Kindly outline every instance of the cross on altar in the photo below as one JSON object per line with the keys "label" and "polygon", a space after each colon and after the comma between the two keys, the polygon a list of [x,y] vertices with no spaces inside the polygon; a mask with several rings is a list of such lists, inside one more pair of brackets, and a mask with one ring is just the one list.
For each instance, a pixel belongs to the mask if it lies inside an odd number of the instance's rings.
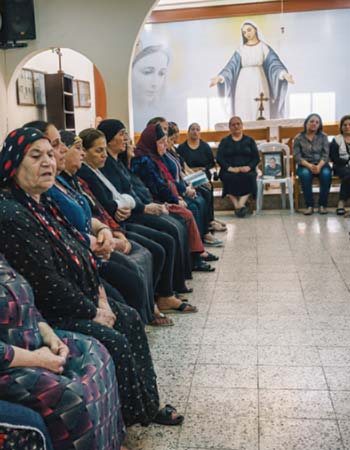
{"label": "cross on altar", "polygon": [[258,116],[257,120],[266,120],[263,116],[262,114],[264,110],[263,102],[269,100],[269,98],[265,97],[263,92],[261,92],[258,98],[253,99],[258,102],[259,100],[260,102],[260,104],[258,109],[260,113],[259,118]]}

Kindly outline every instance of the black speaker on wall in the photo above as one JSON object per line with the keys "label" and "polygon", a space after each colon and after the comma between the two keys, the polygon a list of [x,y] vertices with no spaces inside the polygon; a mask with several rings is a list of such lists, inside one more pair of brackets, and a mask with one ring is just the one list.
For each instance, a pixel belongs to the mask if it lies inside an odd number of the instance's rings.
{"label": "black speaker on wall", "polygon": [[[15,47],[17,41],[30,40],[36,39],[34,8],[34,0],[0,0],[0,42],[3,44],[13,42]],[[7,46],[11,48],[11,45]]]}

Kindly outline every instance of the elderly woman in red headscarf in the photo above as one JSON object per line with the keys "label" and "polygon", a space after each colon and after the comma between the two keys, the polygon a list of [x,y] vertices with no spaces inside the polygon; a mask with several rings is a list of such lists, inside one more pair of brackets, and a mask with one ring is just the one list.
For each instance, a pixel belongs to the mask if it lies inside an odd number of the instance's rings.
{"label": "elderly woman in red headscarf", "polygon": [[[121,407],[124,423],[128,426],[138,423],[147,424],[151,422],[167,425],[180,425],[184,419],[170,404],[160,409],[157,382],[146,334],[139,314],[133,309],[116,301],[105,292],[98,274],[95,258],[83,236],[69,224],[47,193],[55,182],[56,162],[51,142],[38,130],[31,128],[22,128],[12,132],[6,139],[0,155],[0,241],[0,250],[9,262],[33,287],[36,305],[42,315],[52,326],[88,335],[97,339],[106,347],[112,357],[118,382]],[[110,406],[97,406],[96,399],[100,397],[95,386],[95,405],[101,418],[109,413]],[[64,406],[64,397],[58,407]],[[86,448],[96,449],[88,444]]]}
{"label": "elderly woman in red headscarf", "polygon": [[193,270],[209,272],[216,270],[200,258],[205,251],[197,225],[191,211],[187,209],[186,204],[179,194],[175,182],[164,161],[163,157],[167,149],[167,137],[159,123],[156,125],[150,124],[142,133],[135,151],[135,157],[132,161],[132,171],[140,177],[144,183],[149,189],[153,197],[155,202],[165,203],[169,211],[178,214],[185,219],[188,232],[190,250],[193,256]]}

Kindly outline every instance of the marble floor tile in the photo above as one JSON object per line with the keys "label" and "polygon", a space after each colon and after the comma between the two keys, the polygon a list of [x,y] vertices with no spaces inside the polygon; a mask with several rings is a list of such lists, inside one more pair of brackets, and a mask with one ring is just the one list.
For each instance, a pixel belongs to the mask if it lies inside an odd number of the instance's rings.
{"label": "marble floor tile", "polygon": [[258,302],[258,312],[259,316],[274,316],[279,315],[283,316],[292,315],[298,316],[303,315],[307,315],[307,311],[306,306],[303,302],[291,302],[285,303],[277,301],[271,302]]}
{"label": "marble floor tile", "polygon": [[175,450],[178,448],[178,444],[180,432],[180,427],[167,427],[153,424],[148,427],[144,427],[137,425],[128,428],[128,436],[125,445],[134,450]]}
{"label": "marble floor tile", "polygon": [[340,367],[345,366],[350,367],[350,347],[318,347],[320,358],[323,366],[331,366]]}
{"label": "marble floor tile", "polygon": [[228,365],[197,364],[195,369],[194,376],[192,380],[192,386],[196,388],[198,387],[217,388],[257,388],[257,368],[253,366],[249,367],[243,367]]}
{"label": "marble floor tile", "polygon": [[195,414],[188,414],[185,422],[181,428],[179,443],[179,449],[188,448],[198,448],[228,450],[258,450],[258,419],[247,417],[222,416],[212,412],[207,413]]}
{"label": "marble floor tile", "polygon": [[269,420],[260,419],[260,449],[267,450],[344,450],[336,420],[313,420],[291,419]]}
{"label": "marble floor tile", "polygon": [[259,386],[260,389],[264,388],[271,389],[301,389],[310,390],[314,389],[319,390],[326,390],[327,386],[325,378],[321,367],[297,367],[275,366],[259,366],[258,374]]}
{"label": "marble floor tile", "polygon": [[275,345],[269,346],[262,346],[258,345],[258,361],[259,365],[268,366],[268,365],[277,366],[290,366],[288,367],[297,366],[320,366],[321,362],[318,351],[316,347],[300,346],[279,346]]}
{"label": "marble floor tile", "polygon": [[266,419],[335,419],[335,415],[330,397],[329,391],[287,390],[271,390],[259,389],[259,418]]}
{"label": "marble floor tile", "polygon": [[330,390],[339,390],[350,391],[350,371],[348,367],[338,367],[334,366],[332,367],[324,366],[324,370],[327,382],[329,386]]}
{"label": "marble floor tile", "polygon": [[157,375],[157,379],[158,383],[163,385],[184,386],[190,386],[192,382],[195,366],[194,364],[181,364],[178,362],[174,364],[172,363],[164,363],[164,361],[158,361],[160,360],[154,362]]}
{"label": "marble floor tile", "polygon": [[195,414],[206,413],[211,413],[215,412],[215,416],[228,417],[256,417],[258,412],[258,391],[256,387],[254,389],[244,388],[216,388],[192,386],[187,406],[187,413]]}
{"label": "marble floor tile", "polygon": [[289,328],[284,329],[273,330],[259,329],[258,332],[258,345],[264,346],[273,345],[285,346],[288,345],[310,346],[314,345],[315,338],[311,329],[307,328],[299,328],[295,329]]}
{"label": "marble floor tile", "polygon": [[315,345],[320,346],[326,346],[330,347],[333,346],[337,347],[344,346],[350,346],[350,330],[337,330],[331,329],[333,330],[312,330],[314,338]]}
{"label": "marble floor tile", "polygon": [[228,346],[224,346],[219,343],[218,345],[204,346],[201,347],[198,358],[198,364],[219,364],[241,366],[245,367],[256,366],[257,362],[257,347],[255,346],[236,345]]}
{"label": "marble floor tile", "polygon": [[341,436],[343,441],[344,449],[345,450],[346,450],[350,449],[350,420],[338,420],[338,423],[340,431]]}

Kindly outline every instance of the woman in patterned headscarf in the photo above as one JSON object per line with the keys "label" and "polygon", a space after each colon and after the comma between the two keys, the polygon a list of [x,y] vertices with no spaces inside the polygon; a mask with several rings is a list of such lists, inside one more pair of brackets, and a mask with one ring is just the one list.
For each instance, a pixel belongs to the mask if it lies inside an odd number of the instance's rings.
{"label": "woman in patterned headscarf", "polygon": [[107,297],[98,277],[95,260],[85,240],[79,232],[70,226],[51,200],[45,193],[54,183],[56,163],[50,142],[37,130],[22,128],[11,133],[6,140],[0,156],[0,184],[5,188],[0,196],[0,249],[12,266],[31,283],[35,294],[37,307],[48,322],[55,326],[72,331],[78,331],[96,338],[107,347],[115,363],[124,422],[128,425],[153,422],[175,425],[182,423],[183,417],[176,414],[175,409],[168,405],[159,411],[159,399],[155,374],[147,340],[141,320],[136,311]]}
{"label": "woman in patterned headscarf", "polygon": [[[70,332],[54,331],[44,320],[34,305],[33,293],[26,280],[10,268],[4,258],[0,254],[0,295],[1,299],[0,312],[1,319],[0,330],[0,398],[29,407],[41,414],[47,426],[55,449],[69,448],[82,449],[119,449],[125,435],[112,360],[104,347],[93,338]],[[11,133],[1,155],[1,185],[5,184],[15,176],[20,169],[22,155],[30,152],[30,158],[37,158],[41,150],[32,146],[39,138],[43,148],[47,148],[47,161],[43,168],[25,174],[24,185],[29,186],[34,179],[41,188],[48,186],[55,172],[55,163],[52,157],[50,143],[42,138],[41,132],[31,129]],[[16,254],[21,246],[20,241],[13,242],[13,236],[20,232],[28,239],[28,229],[22,229],[19,224],[12,222],[12,229],[0,240],[3,248],[5,239],[11,240]],[[29,263],[24,255],[25,264]]]}

